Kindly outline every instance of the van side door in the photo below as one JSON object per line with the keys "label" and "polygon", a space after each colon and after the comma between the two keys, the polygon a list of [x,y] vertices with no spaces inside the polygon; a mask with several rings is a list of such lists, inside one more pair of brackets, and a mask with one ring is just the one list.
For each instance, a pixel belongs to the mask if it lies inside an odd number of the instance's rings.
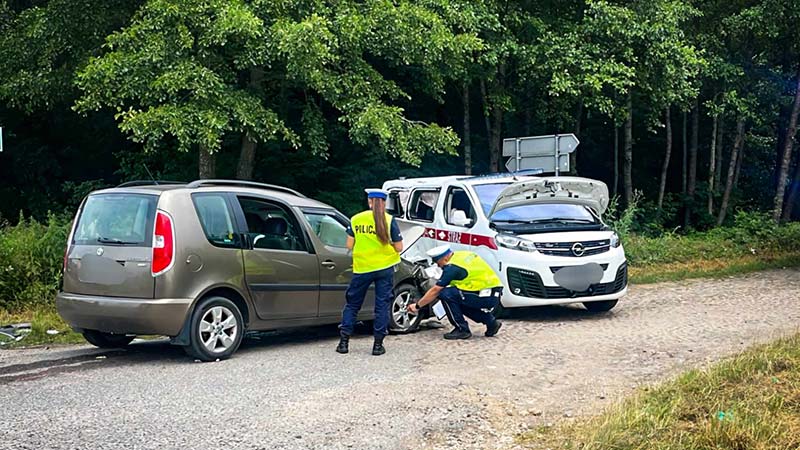
{"label": "van side door", "polygon": [[319,301],[319,266],[317,257],[298,218],[290,207],[279,201],[264,197],[238,194],[236,198],[237,214],[246,243],[243,253],[246,283],[253,299],[258,317],[263,320],[294,319],[312,318],[317,316]]}
{"label": "van side door", "polygon": [[440,212],[441,216],[436,221],[440,228],[445,230],[444,239],[440,239],[450,244],[452,250],[472,250],[471,233],[477,221],[477,214],[468,191],[462,187],[457,185],[452,185],[447,187],[445,193]]}

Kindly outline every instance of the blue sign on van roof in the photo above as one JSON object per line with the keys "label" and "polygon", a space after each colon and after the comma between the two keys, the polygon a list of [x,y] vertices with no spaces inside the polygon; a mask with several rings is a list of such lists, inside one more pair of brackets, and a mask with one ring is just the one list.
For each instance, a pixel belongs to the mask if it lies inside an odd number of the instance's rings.
{"label": "blue sign on van roof", "polygon": [[468,176],[458,179],[461,180],[479,180],[484,179],[505,178],[515,176],[533,176],[540,175],[544,173],[543,169],[527,169],[511,173],[497,173],[481,175],[473,176]]}

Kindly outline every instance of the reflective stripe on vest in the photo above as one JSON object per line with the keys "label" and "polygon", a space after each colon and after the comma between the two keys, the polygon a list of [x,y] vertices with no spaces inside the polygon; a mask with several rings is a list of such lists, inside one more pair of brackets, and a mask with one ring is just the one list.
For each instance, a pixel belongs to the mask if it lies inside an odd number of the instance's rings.
{"label": "reflective stripe on vest", "polygon": [[463,291],[478,291],[489,288],[502,287],[502,282],[491,267],[480,256],[473,252],[469,251],[455,251],[449,262],[467,271],[467,277],[462,280],[452,280],[451,285]]}
{"label": "reflective stripe on vest", "polygon": [[[375,231],[375,223],[372,210],[368,210],[354,216],[351,220],[351,228],[354,234],[355,240],[355,244],[353,250],[353,273],[358,274],[373,272],[385,269],[394,266],[400,262],[400,257],[391,244],[383,244],[378,238]],[[386,213],[387,226],[387,230],[390,234],[392,216]]]}

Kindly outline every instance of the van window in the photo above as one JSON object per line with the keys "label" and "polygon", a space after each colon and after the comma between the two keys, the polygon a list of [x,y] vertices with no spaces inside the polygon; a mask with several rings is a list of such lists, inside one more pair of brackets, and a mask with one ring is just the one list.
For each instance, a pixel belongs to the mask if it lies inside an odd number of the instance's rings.
{"label": "van window", "polygon": [[454,211],[463,211],[467,218],[471,219],[474,225],[476,218],[476,214],[471,201],[466,191],[460,188],[450,188],[445,203],[445,216],[448,224],[455,225],[452,220],[454,216]]}
{"label": "van window", "polygon": [[224,194],[194,194],[192,198],[204,232],[208,240],[211,244],[219,247],[240,248],[240,242],[233,223],[232,215]]}
{"label": "van window", "polygon": [[427,222],[433,222],[434,216],[434,209],[440,193],[438,190],[414,190],[409,206],[409,211],[408,213],[409,219]]}
{"label": "van window", "polygon": [[293,213],[276,203],[260,199],[240,197],[238,199],[244,214],[248,230],[247,231],[254,249],[301,251],[306,251],[303,235]]}
{"label": "van window", "polygon": [[402,191],[391,191],[387,200],[386,208],[386,212],[391,215],[395,217],[400,217],[404,216],[409,196],[409,192],[401,190]]}
{"label": "van window", "polygon": [[336,215],[332,214],[317,212],[303,212],[313,231],[326,246],[346,248],[347,236],[346,229],[347,225],[340,220]]}
{"label": "van window", "polygon": [[79,245],[106,244],[150,246],[157,200],[157,196],[138,194],[120,194],[96,194],[88,197],[83,207],[72,242]]}

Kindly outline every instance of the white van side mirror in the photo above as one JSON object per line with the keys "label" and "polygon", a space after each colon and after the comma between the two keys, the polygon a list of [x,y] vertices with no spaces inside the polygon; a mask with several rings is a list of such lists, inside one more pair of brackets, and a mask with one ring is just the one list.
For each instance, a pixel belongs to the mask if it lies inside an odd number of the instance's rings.
{"label": "white van side mirror", "polygon": [[451,218],[450,223],[453,225],[465,227],[472,225],[472,220],[467,217],[466,212],[459,210],[453,210],[451,213]]}

